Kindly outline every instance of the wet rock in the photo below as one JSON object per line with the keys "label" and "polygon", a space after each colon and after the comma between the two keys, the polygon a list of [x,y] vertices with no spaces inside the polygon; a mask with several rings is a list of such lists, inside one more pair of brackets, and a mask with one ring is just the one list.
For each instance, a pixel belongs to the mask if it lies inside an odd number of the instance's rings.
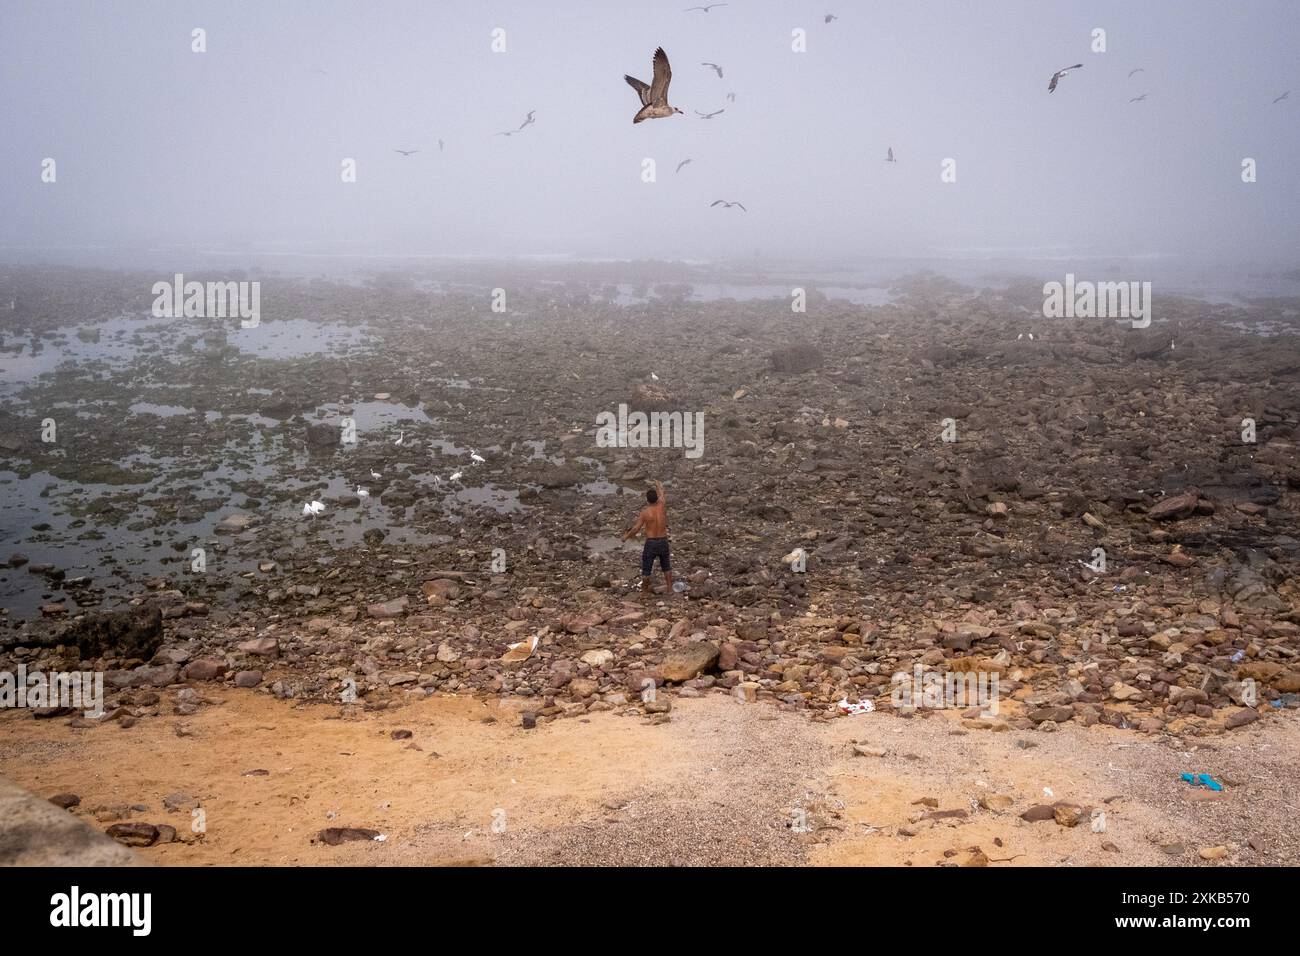
{"label": "wet rock", "polygon": [[307,423],[305,427],[305,439],[308,445],[314,448],[324,450],[338,447],[341,439],[341,430],[336,426],[325,423]]}
{"label": "wet rock", "polygon": [[149,605],[88,613],[85,617],[68,625],[61,635],[60,642],[75,644],[83,660],[106,656],[151,660],[163,643],[162,613],[160,607]]}

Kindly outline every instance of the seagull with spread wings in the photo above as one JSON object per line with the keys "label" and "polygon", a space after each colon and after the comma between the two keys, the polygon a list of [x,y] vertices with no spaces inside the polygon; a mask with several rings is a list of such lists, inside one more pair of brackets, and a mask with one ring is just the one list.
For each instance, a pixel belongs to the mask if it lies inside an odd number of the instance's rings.
{"label": "seagull with spread wings", "polygon": [[1129,101],[1131,103],[1144,101],[1147,97],[1146,92],[1136,97],[1131,98]]}
{"label": "seagull with spread wings", "polygon": [[746,207],[738,201],[732,202],[721,200],[717,200],[710,204],[711,208],[721,205],[725,208],[729,208],[733,206],[740,207],[742,211],[747,212]]}
{"label": "seagull with spread wings", "polygon": [[672,75],[669,60],[663,48],[658,47],[653,58],[653,77],[650,85],[629,75],[625,75],[625,80],[637,93],[643,107],[636,113],[633,120],[634,124],[653,118],[664,118],[684,112],[672,106],[667,102],[667,94]]}
{"label": "seagull with spread wings", "polygon": [[723,71],[719,64],[708,62],[702,62],[701,65],[714,70],[719,78],[723,78]]}
{"label": "seagull with spread wings", "polygon": [[725,108],[709,113],[703,113],[697,110],[694,111],[699,117],[706,120],[725,112]]}
{"label": "seagull with spread wings", "polygon": [[697,6],[685,9],[683,12],[701,11],[707,13],[714,7],[719,7],[729,5],[726,3],[715,3],[702,6]]}
{"label": "seagull with spread wings", "polygon": [[399,153],[404,156],[409,156],[419,152],[419,150],[410,150],[394,149],[395,152]]}
{"label": "seagull with spread wings", "polygon": [[679,173],[684,166],[694,161],[690,158],[687,158],[679,163],[676,168],[675,172]]}
{"label": "seagull with spread wings", "polygon": [[1056,88],[1060,79],[1071,71],[1082,68],[1083,64],[1080,63],[1060,70],[1053,74],[1049,83],[1048,91],[1053,93]]}
{"label": "seagull with spread wings", "polygon": [[1279,102],[1288,98],[1291,92],[1288,90],[1278,97],[1271,101],[1275,104]]}

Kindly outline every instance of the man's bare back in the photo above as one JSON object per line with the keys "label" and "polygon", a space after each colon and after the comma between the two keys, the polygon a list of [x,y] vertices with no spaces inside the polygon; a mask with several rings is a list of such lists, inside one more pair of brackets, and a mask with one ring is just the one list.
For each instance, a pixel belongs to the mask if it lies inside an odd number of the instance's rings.
{"label": "man's bare back", "polygon": [[662,496],[656,504],[643,507],[640,513],[639,521],[646,538],[662,538],[667,537],[667,525],[666,512]]}
{"label": "man's bare back", "polygon": [[655,489],[647,493],[648,504],[642,508],[635,523],[623,536],[624,541],[643,531],[646,539],[642,556],[642,590],[648,593],[651,589],[650,582],[654,561],[658,559],[665,578],[667,593],[671,594],[673,584],[667,534],[666,503],[666,494],[661,481],[655,481]]}

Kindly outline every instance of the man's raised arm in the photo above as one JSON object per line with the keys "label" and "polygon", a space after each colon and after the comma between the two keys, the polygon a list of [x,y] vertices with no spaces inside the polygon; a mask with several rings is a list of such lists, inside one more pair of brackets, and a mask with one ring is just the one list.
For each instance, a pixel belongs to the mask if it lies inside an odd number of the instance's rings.
{"label": "man's raised arm", "polygon": [[661,481],[655,480],[654,484],[660,505],[666,502],[666,493],[663,485]]}

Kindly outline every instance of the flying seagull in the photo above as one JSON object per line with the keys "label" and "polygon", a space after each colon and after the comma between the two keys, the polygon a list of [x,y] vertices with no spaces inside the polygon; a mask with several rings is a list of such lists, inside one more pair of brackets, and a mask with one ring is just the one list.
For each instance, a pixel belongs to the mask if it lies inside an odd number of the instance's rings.
{"label": "flying seagull", "polygon": [[441,139],[439,139],[438,142],[439,151],[442,152],[444,148],[444,141]]}
{"label": "flying seagull", "polygon": [[713,69],[719,78],[723,78],[723,71],[719,64],[708,62],[702,62],[701,65]]}
{"label": "flying seagull", "polygon": [[895,163],[897,162],[893,152],[892,147],[888,147],[887,153],[886,162]]}
{"label": "flying seagull", "polygon": [[1076,69],[1082,68],[1083,64],[1077,64],[1058,71],[1052,76],[1048,86],[1049,93],[1054,91],[1057,86],[1059,79],[1064,76],[1069,72]]}
{"label": "flying seagull", "polygon": [[1128,72],[1128,78],[1130,78],[1138,73],[1146,72],[1144,68],[1136,68]]}
{"label": "flying seagull", "polygon": [[525,120],[518,129],[521,130],[535,122],[535,110],[528,112]]}
{"label": "flying seagull", "polygon": [[1140,95],[1129,100],[1130,103],[1143,101],[1147,98],[1147,94],[1145,93]]}
{"label": "flying seagull", "polygon": [[692,159],[688,158],[679,163],[676,168],[675,172],[679,173],[682,168],[693,161]]}
{"label": "flying seagull", "polygon": [[685,9],[683,12],[701,11],[707,13],[713,8],[728,5],[727,3],[714,3],[703,6],[698,6]]}
{"label": "flying seagull", "polygon": [[734,102],[736,98],[736,93],[732,92],[727,93],[727,101]]}
{"label": "flying seagull", "polygon": [[719,114],[725,111],[725,108],[709,113],[703,113],[697,110],[693,111],[702,119],[710,119]]}
{"label": "flying seagull", "polygon": [[419,152],[419,150],[409,150],[395,149],[394,151],[406,156],[412,155]]}
{"label": "flying seagull", "polygon": [[303,505],[303,516],[315,517],[325,511],[325,505],[317,499]]}
{"label": "flying seagull", "polygon": [[1290,91],[1288,90],[1278,97],[1272,101],[1275,104],[1289,97]]}
{"label": "flying seagull", "polygon": [[668,104],[667,93],[672,75],[668,58],[661,46],[655,52],[653,59],[653,73],[652,84],[648,85],[629,75],[625,75],[625,81],[637,92],[643,107],[636,113],[633,120],[634,124],[653,118],[664,118],[684,112]]}
{"label": "flying seagull", "polygon": [[728,209],[733,206],[737,206],[747,213],[747,209],[739,202],[730,202],[722,200],[717,200],[710,204],[711,208],[721,205]]}
{"label": "flying seagull", "polygon": [[830,13],[826,13],[824,17],[824,23],[828,24],[834,20],[839,19],[838,16]]}

